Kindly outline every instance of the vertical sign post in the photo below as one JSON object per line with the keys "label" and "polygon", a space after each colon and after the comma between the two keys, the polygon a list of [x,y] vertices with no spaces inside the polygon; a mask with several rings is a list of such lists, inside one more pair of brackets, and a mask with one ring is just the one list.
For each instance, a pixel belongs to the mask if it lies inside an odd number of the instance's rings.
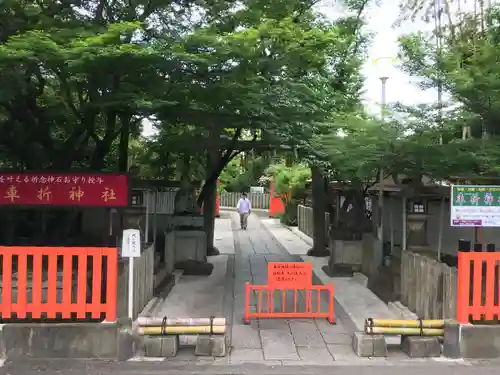
{"label": "vertical sign post", "polygon": [[147,244],[149,241],[149,226],[150,206],[150,197],[151,195],[149,190],[145,190],[147,191],[144,191],[144,194],[146,202],[146,208],[145,227],[145,243]]}
{"label": "vertical sign post", "polygon": [[128,299],[128,315],[130,319],[134,319],[133,313],[134,299],[134,258],[141,256],[140,230],[136,229],[127,229],[123,231],[121,254],[122,258],[129,258]]}

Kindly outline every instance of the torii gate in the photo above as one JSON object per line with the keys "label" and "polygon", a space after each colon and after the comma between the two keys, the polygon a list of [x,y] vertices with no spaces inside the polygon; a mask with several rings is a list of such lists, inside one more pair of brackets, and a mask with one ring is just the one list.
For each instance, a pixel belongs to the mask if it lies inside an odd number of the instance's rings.
{"label": "torii gate", "polygon": [[[216,184],[217,182],[217,189],[216,200],[215,215],[216,217],[220,217],[220,190],[219,186],[220,184],[220,180],[218,177]],[[200,194],[201,188],[200,188],[198,192],[198,196]],[[201,213],[203,213],[203,205],[201,208]]]}
{"label": "torii gate", "polygon": [[282,199],[281,200],[282,196],[281,194],[276,194],[274,190],[274,182],[271,182],[270,187],[269,209],[269,216],[272,217],[276,217],[279,215],[284,213],[285,209]]}

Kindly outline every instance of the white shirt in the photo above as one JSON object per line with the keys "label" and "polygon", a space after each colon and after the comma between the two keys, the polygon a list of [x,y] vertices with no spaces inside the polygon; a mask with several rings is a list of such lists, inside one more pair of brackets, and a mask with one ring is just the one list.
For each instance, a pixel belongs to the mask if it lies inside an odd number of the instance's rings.
{"label": "white shirt", "polygon": [[239,213],[249,213],[251,210],[251,203],[249,199],[247,198],[240,198],[237,204],[237,209]]}

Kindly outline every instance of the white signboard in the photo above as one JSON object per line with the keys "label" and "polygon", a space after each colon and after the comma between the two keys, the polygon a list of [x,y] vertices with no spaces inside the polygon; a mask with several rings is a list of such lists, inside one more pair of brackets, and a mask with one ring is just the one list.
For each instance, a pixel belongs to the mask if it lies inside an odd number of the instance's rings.
{"label": "white signboard", "polygon": [[451,202],[450,225],[456,227],[500,227],[500,186],[468,185],[453,185],[451,191]]}
{"label": "white signboard", "polygon": [[139,257],[141,256],[141,250],[140,231],[137,229],[127,229],[123,231],[121,254],[122,258],[126,258]]}
{"label": "white signboard", "polygon": [[254,186],[250,187],[250,193],[262,193],[260,194],[264,193],[264,187],[258,186]]}

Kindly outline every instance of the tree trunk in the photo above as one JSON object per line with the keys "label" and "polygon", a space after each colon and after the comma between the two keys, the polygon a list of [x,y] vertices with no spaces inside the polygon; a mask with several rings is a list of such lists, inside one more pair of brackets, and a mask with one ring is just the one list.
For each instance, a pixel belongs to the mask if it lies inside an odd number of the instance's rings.
{"label": "tree trunk", "polygon": [[207,178],[203,187],[205,194],[203,201],[204,223],[204,228],[206,233],[207,243],[207,256],[218,255],[219,251],[214,246],[214,237],[216,208],[217,176],[214,180],[214,175],[219,167],[220,157],[218,147],[212,147],[208,150],[207,157]]}
{"label": "tree trunk", "polygon": [[209,181],[210,186],[207,186],[207,193],[203,208],[204,210],[204,228],[206,233],[207,243],[207,256],[217,255],[219,254],[218,250],[214,246],[214,237],[216,209],[216,182]]}
{"label": "tree trunk", "polygon": [[[121,116],[122,127],[120,131],[120,134],[118,150],[118,172],[127,173],[129,169],[129,154],[130,132],[130,126],[131,116],[127,115]],[[121,208],[117,211],[118,213],[118,233],[122,233],[124,226],[124,215],[125,209]]]}
{"label": "tree trunk", "polygon": [[118,171],[124,173],[128,172],[129,141],[130,139],[130,122],[131,118],[127,115],[123,115],[125,116],[121,116],[122,127],[120,133],[119,147],[118,160]]}
{"label": "tree trunk", "polygon": [[360,232],[364,232],[366,227],[367,222],[366,215],[366,205],[364,192],[362,188],[359,188],[355,190],[353,209],[357,210],[355,212],[356,221],[360,228]]}
{"label": "tree trunk", "polygon": [[313,247],[308,251],[308,255],[313,256],[329,256],[329,251],[327,248],[327,236],[325,230],[325,210],[327,199],[324,178],[322,170],[319,167],[311,166],[312,182],[312,194],[313,216]]}
{"label": "tree trunk", "polygon": [[180,170],[180,180],[183,181],[188,181],[190,180],[191,162],[191,156],[187,153],[185,154],[184,154],[182,159],[181,162],[182,164]]}

